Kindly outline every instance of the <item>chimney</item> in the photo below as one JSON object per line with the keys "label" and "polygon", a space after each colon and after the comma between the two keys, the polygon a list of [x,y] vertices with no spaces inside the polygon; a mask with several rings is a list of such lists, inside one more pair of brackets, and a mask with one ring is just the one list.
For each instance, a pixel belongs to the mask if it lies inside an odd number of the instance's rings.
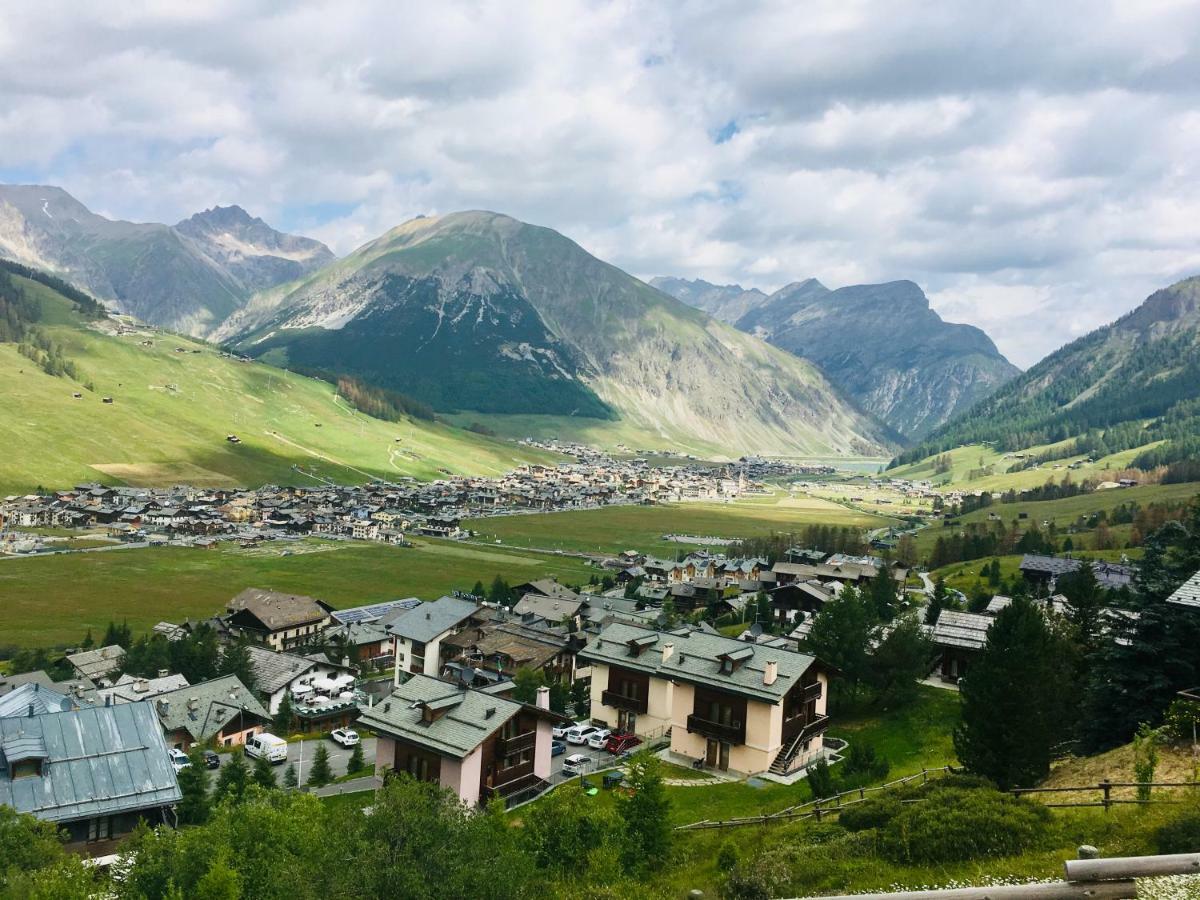
{"label": "chimney", "polygon": [[773,685],[777,679],[777,661],[773,660],[768,660],[765,665],[765,670],[763,680],[763,685]]}
{"label": "chimney", "polygon": [[138,678],[134,684],[134,691],[137,693],[146,693],[149,689],[149,685],[147,679],[143,678]]}
{"label": "chimney", "polygon": [[550,691],[548,687],[544,685],[537,688],[536,697],[536,705],[538,709],[550,710]]}
{"label": "chimney", "polygon": [[198,709],[199,701],[198,697],[189,697],[187,701],[187,708],[194,711],[194,710]]}
{"label": "chimney", "polygon": [[163,678],[167,677],[170,673],[169,669],[162,668],[159,669],[157,674],[159,678]]}
{"label": "chimney", "polygon": [[163,699],[159,699],[157,702],[157,710],[160,717],[166,717],[169,713],[169,700]]}
{"label": "chimney", "polygon": [[105,707],[111,707],[113,704],[113,698],[111,694],[105,694]]}
{"label": "chimney", "polygon": [[665,663],[670,659],[674,651],[674,643],[667,643],[663,646],[662,653],[662,662]]}
{"label": "chimney", "polygon": [[28,717],[33,718],[35,715],[35,705],[32,703],[28,703]]}

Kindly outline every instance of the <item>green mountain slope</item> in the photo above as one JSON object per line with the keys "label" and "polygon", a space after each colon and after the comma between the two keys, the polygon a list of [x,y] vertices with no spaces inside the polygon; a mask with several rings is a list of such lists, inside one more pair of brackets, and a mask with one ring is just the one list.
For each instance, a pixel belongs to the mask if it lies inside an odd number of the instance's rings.
{"label": "green mountain slope", "polygon": [[1004,452],[1055,443],[1062,458],[1078,452],[1099,456],[1160,441],[1164,443],[1131,461],[1141,467],[1200,457],[1200,278],[1191,278],[1156,292],[1126,316],[1061,348],[979,404],[933,433],[925,443],[902,454],[897,461],[905,464],[964,444],[989,443]]}
{"label": "green mountain slope", "polygon": [[571,433],[572,420],[595,424],[612,421],[614,434],[715,450],[724,454],[761,453],[799,455],[879,452],[895,435],[853,407],[812,366],[692,309],[591,255],[561,234],[493,213],[466,212],[409,221],[289,290],[277,290],[256,298],[216,333],[246,352],[276,362],[348,372],[429,402],[442,410],[524,418],[548,414],[555,430]]}
{"label": "green mountain slope", "polygon": [[917,439],[985,397],[1020,371],[1005,359],[985,333],[973,326],[943,322],[919,287],[910,281],[850,286],[831,291],[815,279],[790,284],[768,296],[740,288],[666,278],[653,280],[671,294],[787,351],[817,364],[828,378],[864,408],[909,439]]}
{"label": "green mountain slope", "polygon": [[96,214],[60,188],[36,185],[0,185],[0,256],[56,274],[143,321],[194,335],[203,335],[239,308],[253,293],[299,277],[333,260],[333,254],[320,242],[277,232],[237,207],[215,208],[198,214],[176,226],[111,220]]}
{"label": "green mountain slope", "polygon": [[[92,481],[153,485],[187,483],[210,485],[253,485],[267,483],[318,483],[292,467],[342,483],[360,482],[370,477],[438,478],[447,473],[499,474],[530,460],[547,461],[551,456],[478,436],[446,425],[413,420],[394,423],[370,418],[348,407],[329,384],[258,363],[231,358],[209,345],[151,329],[130,329],[113,320],[87,321],[65,298],[41,284],[13,276],[11,280],[36,309],[28,328],[74,366],[79,379],[49,375],[11,340],[0,343],[0,430],[6,437],[0,459],[0,494]],[[237,445],[225,440],[231,433],[241,438]],[[94,392],[84,388],[83,381],[94,382]]]}

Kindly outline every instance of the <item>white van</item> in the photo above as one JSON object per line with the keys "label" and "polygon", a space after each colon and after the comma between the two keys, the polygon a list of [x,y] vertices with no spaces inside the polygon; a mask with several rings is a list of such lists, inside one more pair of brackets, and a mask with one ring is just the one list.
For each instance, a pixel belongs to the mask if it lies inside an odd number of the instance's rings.
{"label": "white van", "polygon": [[287,759],[287,742],[281,738],[268,733],[261,733],[247,739],[245,743],[245,752],[247,756],[254,758],[262,757],[274,764],[284,763]]}

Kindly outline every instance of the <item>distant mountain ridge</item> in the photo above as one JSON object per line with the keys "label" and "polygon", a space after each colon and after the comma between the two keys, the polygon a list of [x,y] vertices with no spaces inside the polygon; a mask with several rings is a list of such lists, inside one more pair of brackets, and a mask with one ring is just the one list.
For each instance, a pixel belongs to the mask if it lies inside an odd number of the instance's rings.
{"label": "distant mountain ridge", "polygon": [[237,207],[216,207],[173,226],[112,220],[94,213],[60,187],[0,184],[0,255],[54,273],[105,300],[117,309],[154,324],[194,335],[205,335],[241,307],[254,293],[300,277],[334,260],[334,254],[318,241],[280,233]]}
{"label": "distant mountain ridge", "polygon": [[266,360],[290,366],[347,372],[429,402],[442,411],[469,410],[498,415],[540,415],[621,419],[666,439],[723,447],[727,452],[796,455],[875,453],[896,441],[896,434],[850,406],[814,367],[723,324],[594,257],[559,233],[491,212],[475,211],[413,219],[294,286],[259,295],[214,335]]}
{"label": "distant mountain ridge", "polygon": [[1114,322],[1076,340],[1053,353],[988,398],[935,431],[921,445],[903,453],[898,461],[907,462],[956,446],[987,441],[1006,451],[1067,441],[1062,457],[1077,452],[1100,456],[1160,441],[1166,442],[1134,459],[1134,466],[1147,467],[1200,457],[1200,277],[1191,277],[1151,294],[1142,304]]}
{"label": "distant mountain ridge", "polygon": [[943,322],[919,287],[911,281],[851,286],[830,290],[814,278],[792,283],[769,295],[736,286],[719,286],[700,281],[660,278],[653,280],[685,302],[705,306],[737,328],[817,364],[832,381],[869,412],[909,439],[918,439],[988,395],[1019,373],[982,330],[972,326]]}

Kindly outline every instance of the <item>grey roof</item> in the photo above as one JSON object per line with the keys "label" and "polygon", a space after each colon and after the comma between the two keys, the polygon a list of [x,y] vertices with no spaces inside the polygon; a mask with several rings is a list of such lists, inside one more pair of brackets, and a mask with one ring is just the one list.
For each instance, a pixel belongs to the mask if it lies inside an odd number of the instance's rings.
{"label": "grey roof", "polygon": [[125,654],[124,649],[118,645],[110,645],[105,647],[89,650],[67,655],[66,659],[80,675],[92,679],[102,678],[116,671],[122,664]]}
{"label": "grey roof", "polygon": [[331,617],[340,624],[346,624],[367,621],[377,621],[382,619],[388,614],[400,610],[407,610],[419,605],[421,601],[415,597],[410,598],[398,599],[383,602],[336,610],[331,613]]}
{"label": "grey roof", "polygon": [[7,771],[0,772],[0,803],[48,821],[67,821],[174,804],[181,795],[161,731],[150,704],[143,702],[21,717],[0,719],[0,768],[7,769],[9,758],[21,758],[19,754],[46,752],[42,775],[13,779]]}
{"label": "grey roof", "polygon": [[24,684],[36,683],[48,688],[54,689],[55,682],[45,671],[37,670],[37,671],[0,676],[0,698]]}
{"label": "grey roof", "polygon": [[247,611],[273,632],[325,619],[329,614],[329,606],[322,601],[303,595],[296,595],[255,588],[247,588],[230,600],[227,608],[230,612]]}
{"label": "grey roof", "polygon": [[1069,557],[1058,557],[1035,554],[1024,554],[1018,568],[1023,572],[1028,571],[1043,573],[1056,576],[1073,572],[1080,567],[1080,560]]}
{"label": "grey roof", "polygon": [[1168,602],[1187,606],[1200,607],[1200,572],[1196,572],[1166,599]]}
{"label": "grey roof", "polygon": [[571,599],[564,597],[555,597],[532,593],[526,593],[513,607],[513,612],[519,615],[530,613],[553,622],[558,622],[565,618],[572,618],[578,614],[585,602],[580,599]]}
{"label": "grey roof", "polygon": [[390,638],[385,627],[379,621],[363,620],[333,626],[325,631],[326,640],[344,636],[353,646],[360,646],[384,641],[388,641],[390,646]]}
{"label": "grey roof", "polygon": [[0,718],[28,715],[31,705],[35,714],[70,711],[76,704],[65,694],[43,686],[40,682],[35,681],[20,686],[0,697]]}
{"label": "grey roof", "polygon": [[270,715],[236,675],[229,675],[181,688],[162,695],[153,704],[164,731],[169,733],[181,729],[186,730],[197,743],[206,741],[243,710],[264,720],[270,720]]}
{"label": "grey roof", "polygon": [[247,647],[257,689],[266,694],[273,694],[296,678],[316,667],[317,661],[293,654],[272,651],[262,647],[251,645]]}
{"label": "grey roof", "polygon": [[960,647],[968,649],[982,649],[986,641],[987,630],[995,620],[990,616],[953,610],[942,610],[933,628],[931,636],[935,645]]}
{"label": "grey roof", "polygon": [[[472,689],[464,689],[424,675],[417,675],[396,689],[388,698],[370,707],[360,707],[359,725],[417,744],[441,755],[460,759],[465,757],[523,708],[522,704]],[[446,711],[433,722],[423,722],[422,705]]]}
{"label": "grey roof", "polygon": [[153,698],[189,685],[187,680],[181,673],[152,678],[142,678],[129,674],[124,674],[112,686],[98,689],[96,693],[101,697],[112,696],[114,702],[136,702]]}
{"label": "grey roof", "polygon": [[389,633],[414,641],[427,642],[454,628],[478,611],[479,607],[474,603],[443,595],[438,601],[423,604],[408,611],[394,619],[387,627]]}
{"label": "grey roof", "polygon": [[571,600],[577,599],[579,595],[576,592],[552,579],[539,579],[528,583],[528,587],[533,591],[548,596]]}
{"label": "grey roof", "polygon": [[[661,632],[622,623],[613,623],[604,628],[578,655],[579,660],[610,664],[654,675],[713,687],[770,703],[779,701],[817,661],[814,657],[780,648],[759,646],[720,635],[697,630]],[[777,662],[777,677],[773,684],[764,684],[765,666],[768,661]],[[742,661],[732,672],[721,672],[723,658]],[[674,645],[674,650],[664,662],[663,652],[666,645]],[[642,651],[636,656],[631,653],[631,644],[642,645]]]}

